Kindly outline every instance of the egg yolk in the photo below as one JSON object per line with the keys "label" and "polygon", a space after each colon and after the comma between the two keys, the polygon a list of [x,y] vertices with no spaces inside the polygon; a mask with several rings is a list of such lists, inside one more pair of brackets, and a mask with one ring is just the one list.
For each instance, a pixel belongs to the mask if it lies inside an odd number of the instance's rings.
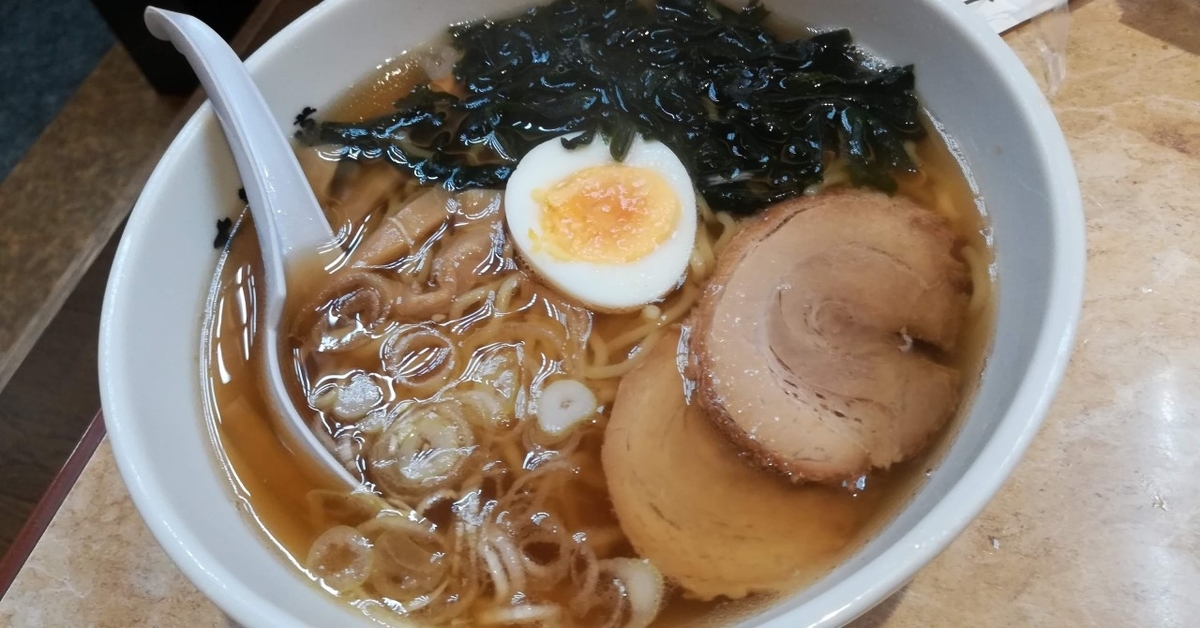
{"label": "egg yolk", "polygon": [[540,233],[536,239],[551,255],[559,259],[600,263],[625,263],[643,258],[670,237],[679,219],[680,203],[667,180],[655,170],[618,164],[609,164],[580,170],[544,189],[534,191],[534,199],[541,207]]}

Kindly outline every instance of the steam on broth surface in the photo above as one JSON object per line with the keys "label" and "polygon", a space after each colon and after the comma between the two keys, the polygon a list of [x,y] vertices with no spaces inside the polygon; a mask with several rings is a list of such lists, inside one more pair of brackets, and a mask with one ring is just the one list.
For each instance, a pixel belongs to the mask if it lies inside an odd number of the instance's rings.
{"label": "steam on broth surface", "polygon": [[[736,490],[711,495],[751,501],[784,514],[806,533],[787,539],[790,562],[771,581],[693,587],[644,558],[654,552],[635,546],[610,497],[606,436],[614,406],[626,408],[619,423],[637,426],[636,387],[654,374],[669,389],[648,399],[685,393],[695,383],[667,367],[723,254],[746,220],[699,200],[695,244],[684,275],[666,297],[622,313],[598,309],[540,279],[528,266],[506,227],[504,189],[478,188],[449,192],[383,160],[345,159],[327,147],[297,148],[302,164],[346,251],[337,270],[308,272],[305,285],[290,286],[286,350],[295,366],[294,399],[312,412],[314,430],[365,484],[353,493],[323,483],[310,461],[292,455],[276,435],[257,382],[255,283],[262,274],[252,223],[241,219],[217,270],[206,328],[206,385],[215,442],[231,484],[267,537],[315,583],[383,624],[405,617],[433,625],[717,625],[736,620],[817,580],[870,538],[910,497],[953,431],[952,419],[916,457],[837,484],[794,483],[743,458],[735,443],[707,430],[700,436],[705,454],[737,478]],[[953,254],[970,273],[969,301],[953,349],[930,354],[959,373],[959,399],[970,399],[992,333],[990,255],[982,213],[959,163],[927,118],[924,139],[907,145],[916,172],[895,172],[898,193],[939,217],[955,235]],[[466,90],[445,72],[455,54],[442,43],[392,61],[321,116],[358,124],[390,114],[393,102],[429,82],[449,94]],[[820,190],[850,185],[853,165],[826,150]],[[746,544],[743,560],[773,561],[779,546]],[[643,447],[669,457],[680,441]],[[703,504],[704,486],[681,486],[681,490]],[[696,429],[712,430],[706,419],[688,404]],[[714,530],[729,522],[696,520],[697,530]],[[697,508],[698,517],[717,518],[722,508]],[[712,564],[714,581],[721,582],[722,564]]]}

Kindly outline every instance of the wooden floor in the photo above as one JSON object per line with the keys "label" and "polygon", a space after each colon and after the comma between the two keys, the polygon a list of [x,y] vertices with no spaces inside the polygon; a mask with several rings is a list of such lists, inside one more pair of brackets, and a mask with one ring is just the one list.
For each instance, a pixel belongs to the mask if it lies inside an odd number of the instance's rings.
{"label": "wooden floor", "polygon": [[0,553],[7,547],[99,409],[96,356],[100,311],[104,288],[120,228],[151,169],[181,121],[181,114],[196,103],[155,93],[122,47],[116,45],[101,61],[0,186]]}
{"label": "wooden floor", "polygon": [[0,555],[7,548],[47,486],[72,451],[100,405],[97,377],[97,333],[105,284],[117,241],[116,237],[101,253],[0,394],[0,478],[5,478],[0,484]]}

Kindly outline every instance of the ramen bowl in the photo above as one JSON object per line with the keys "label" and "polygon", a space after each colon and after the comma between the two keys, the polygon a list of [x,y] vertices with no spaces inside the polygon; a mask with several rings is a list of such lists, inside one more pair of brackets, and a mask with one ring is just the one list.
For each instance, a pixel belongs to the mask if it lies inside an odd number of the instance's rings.
{"label": "ramen bowl", "polygon": [[[934,0],[840,0],[776,0],[767,4],[778,15],[817,27],[848,27],[861,45],[893,63],[915,63],[922,102],[955,141],[986,207],[995,251],[996,309],[993,344],[976,396],[923,484],[891,522],[823,579],[744,620],[748,625],[829,626],[849,622],[901,587],[967,526],[1004,482],[1037,431],[1068,360],[1082,295],[1084,244],[1081,204],[1070,155],[1047,102],[1020,62],[978,16],[957,3]],[[354,625],[368,620],[306,580],[245,515],[218,460],[205,417],[201,365],[203,320],[219,251],[212,246],[213,225],[236,209],[239,178],[212,109],[206,104],[188,121],[150,178],[129,220],[115,260],[104,305],[99,354],[104,415],[117,461],[133,500],[157,541],[194,584],[235,620],[247,626]],[[509,13],[527,3],[519,0],[454,0],[433,5],[399,0],[332,0],[311,11],[269,41],[247,63],[282,128],[305,106],[323,107],[386,60],[430,39],[451,23]]]}

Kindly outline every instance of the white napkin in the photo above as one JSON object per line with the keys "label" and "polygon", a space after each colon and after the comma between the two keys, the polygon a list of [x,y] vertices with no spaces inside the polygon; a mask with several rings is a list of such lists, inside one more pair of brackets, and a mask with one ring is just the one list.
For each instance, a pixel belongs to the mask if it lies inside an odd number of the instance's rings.
{"label": "white napkin", "polygon": [[1066,3],[1066,0],[961,0],[972,7],[980,11],[992,26],[996,32],[1002,33],[1034,17]]}

